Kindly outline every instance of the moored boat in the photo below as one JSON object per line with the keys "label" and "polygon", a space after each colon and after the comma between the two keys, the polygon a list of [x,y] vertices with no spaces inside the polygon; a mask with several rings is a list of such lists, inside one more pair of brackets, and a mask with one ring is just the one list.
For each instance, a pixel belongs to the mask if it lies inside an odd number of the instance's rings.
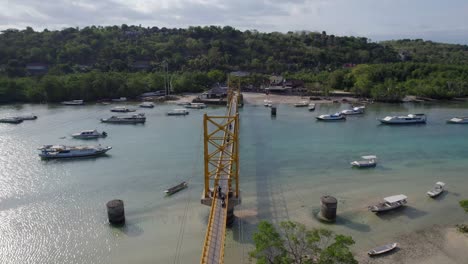
{"label": "moored boat", "polygon": [[264,100],[264,106],[267,107],[272,107],[273,102],[270,100]]}
{"label": "moored boat", "polygon": [[112,148],[108,146],[104,147],[100,146],[76,146],[54,145],[46,145],[39,148],[40,152],[39,155],[41,158],[48,159],[71,158],[87,157],[98,156],[104,154]]}
{"label": "moored boat", "polygon": [[342,110],[341,113],[345,115],[355,115],[364,114],[365,107],[361,106],[362,107],[354,107],[351,109]]}
{"label": "moored boat", "polygon": [[110,118],[102,119],[101,118],[101,122],[106,123],[126,124],[130,124],[145,123],[146,119],[146,118],[144,113],[135,114],[128,116],[111,116]]}
{"label": "moored boat", "polygon": [[316,117],[317,120],[322,121],[342,121],[346,120],[346,117],[340,113],[334,113],[336,114],[328,115],[321,115]]}
{"label": "moored boat", "polygon": [[165,190],[166,195],[171,195],[184,189],[188,187],[188,183],[184,181],[184,182],[181,183]]}
{"label": "moored boat", "polygon": [[73,100],[71,101],[64,101],[60,103],[63,105],[84,105],[84,101],[82,100]]}
{"label": "moored boat", "polygon": [[175,109],[166,113],[168,114],[166,115],[171,116],[184,116],[189,114],[189,111],[185,109]]}
{"label": "moored boat", "polygon": [[120,112],[125,113],[129,112],[133,112],[137,111],[134,109],[130,109],[124,106],[118,106],[113,108],[109,111],[114,112]]}
{"label": "moored boat", "polygon": [[154,104],[151,102],[144,102],[140,104],[139,103],[139,107],[144,108],[154,108]]}
{"label": "moored boat", "polygon": [[392,210],[400,207],[406,204],[407,202],[407,196],[400,194],[401,195],[396,195],[384,198],[384,202],[379,203],[375,205],[369,206],[368,209],[373,212],[382,212]]}
{"label": "moored boat", "polygon": [[362,160],[350,162],[353,167],[362,168],[367,168],[376,167],[377,161],[377,157],[374,155],[369,155],[365,156],[362,156]]}
{"label": "moored boat", "polygon": [[310,111],[314,111],[316,107],[317,106],[313,103],[309,103],[308,106],[308,110]]}
{"label": "moored boat", "polygon": [[72,134],[72,137],[78,139],[91,139],[102,138],[107,137],[107,133],[103,131],[102,133],[101,133],[96,130],[83,130],[85,131],[80,131],[82,132]]}
{"label": "moored boat", "polygon": [[302,101],[298,103],[295,103],[294,106],[296,107],[305,107],[309,105],[308,101]]}
{"label": "moored boat", "polygon": [[447,119],[447,123],[452,124],[468,124],[468,117],[456,117],[452,118],[448,120]]}
{"label": "moored boat", "polygon": [[190,109],[202,109],[206,108],[206,104],[202,103],[191,103],[187,104],[183,107]]}
{"label": "moored boat", "polygon": [[444,190],[445,183],[438,181],[431,190],[427,192],[427,195],[432,198],[434,198],[441,194]]}
{"label": "moored boat", "polygon": [[406,116],[388,116],[384,118],[378,120],[383,124],[422,124],[426,123],[426,115],[424,114],[410,114]]}
{"label": "moored boat", "polygon": [[386,253],[391,251],[397,248],[398,244],[394,242],[395,243],[392,243],[381,246],[374,248],[369,251],[368,250],[368,255],[373,256],[374,256]]}
{"label": "moored boat", "polygon": [[0,118],[0,123],[7,123],[14,124],[18,124],[22,122],[23,122],[23,120],[16,117],[8,117],[4,118]]}

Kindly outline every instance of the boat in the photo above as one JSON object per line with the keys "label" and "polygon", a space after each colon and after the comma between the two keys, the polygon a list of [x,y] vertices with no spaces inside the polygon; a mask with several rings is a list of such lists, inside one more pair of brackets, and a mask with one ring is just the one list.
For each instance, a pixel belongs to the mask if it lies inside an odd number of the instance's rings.
{"label": "boat", "polygon": [[189,102],[178,102],[176,105],[183,106],[192,104]]}
{"label": "boat", "polygon": [[18,124],[22,122],[23,122],[23,120],[16,117],[7,117],[5,118],[0,118],[0,123],[5,123]]}
{"label": "boat", "polygon": [[439,182],[436,183],[432,189],[433,190],[428,191],[427,194],[429,197],[434,198],[441,194],[444,190],[445,183],[439,181]]}
{"label": "boat", "polygon": [[126,124],[130,124],[145,123],[146,119],[144,113],[138,113],[140,114],[135,114],[128,116],[112,116],[109,118],[105,119],[101,119],[101,122],[106,123],[113,123]]}
{"label": "boat", "polygon": [[364,111],[365,107],[354,107],[351,109],[342,110],[341,113],[345,115],[355,115],[364,114]]}
{"label": "boat", "polygon": [[406,116],[388,116],[382,119],[379,121],[383,124],[421,124],[426,123],[426,115],[424,114],[410,114]]}
{"label": "boat", "polygon": [[189,111],[185,109],[175,109],[166,113],[168,114],[166,115],[171,116],[184,116],[189,114]]}
{"label": "boat", "polygon": [[342,121],[346,120],[346,117],[340,113],[334,113],[336,114],[328,115],[321,115],[316,117],[317,120],[322,121]]}
{"label": "boat", "polygon": [[130,109],[124,106],[118,106],[113,108],[109,111],[114,112],[120,112],[125,113],[129,112],[133,112],[137,111],[134,109]]}
{"label": "boat", "polygon": [[400,194],[401,195],[396,195],[384,198],[384,202],[379,203],[375,205],[369,206],[368,209],[373,212],[382,212],[387,211],[398,208],[406,204],[407,202],[407,196]]}
{"label": "boat", "polygon": [[181,183],[165,190],[166,195],[171,195],[180,191],[183,189],[187,188],[188,187],[188,183],[184,181],[184,182]]}
{"label": "boat", "polygon": [[272,107],[273,102],[270,100],[264,100],[264,106],[267,107]]}
{"label": "boat", "polygon": [[386,253],[391,251],[398,247],[398,244],[394,242],[395,243],[392,243],[381,246],[374,248],[367,252],[369,256],[374,256]]}
{"label": "boat", "polygon": [[69,158],[88,157],[96,156],[104,154],[112,148],[108,146],[104,147],[99,146],[76,146],[54,145],[46,145],[39,148],[40,152],[39,155],[41,158],[48,159]]}
{"label": "boat", "polygon": [[296,107],[305,107],[309,105],[308,101],[302,101],[298,103],[295,103],[294,106]]}
{"label": "boat", "polygon": [[85,131],[80,131],[82,132],[72,134],[72,137],[78,139],[91,139],[102,138],[107,136],[107,133],[103,131],[102,133],[101,133],[96,130],[83,130]]}
{"label": "boat", "polygon": [[71,101],[64,101],[60,103],[63,105],[84,105],[84,101],[82,100],[73,100]]}
{"label": "boat", "polygon": [[202,103],[191,103],[187,104],[183,107],[190,109],[202,109],[206,108],[206,104]]}
{"label": "boat", "polygon": [[308,106],[308,110],[310,111],[314,111],[316,106],[314,103],[309,103]]}
{"label": "boat", "polygon": [[154,104],[151,102],[144,102],[140,104],[139,103],[139,107],[144,108],[154,108]]}
{"label": "boat", "polygon": [[110,100],[113,102],[123,102],[127,101],[127,98],[125,97],[122,97],[114,99]]}
{"label": "boat", "polygon": [[447,119],[447,123],[452,124],[468,124],[468,117],[456,117],[452,118],[448,120]]}
{"label": "boat", "polygon": [[367,156],[362,156],[362,159],[364,160],[355,161],[351,162],[352,167],[363,168],[368,168],[375,167],[377,163],[377,157],[374,155],[369,155]]}

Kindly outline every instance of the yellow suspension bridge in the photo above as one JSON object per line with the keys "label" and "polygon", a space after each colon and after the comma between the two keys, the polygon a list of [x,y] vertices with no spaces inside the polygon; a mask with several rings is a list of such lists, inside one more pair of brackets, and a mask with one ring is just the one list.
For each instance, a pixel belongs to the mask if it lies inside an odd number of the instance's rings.
{"label": "yellow suspension bridge", "polygon": [[242,101],[240,90],[236,90],[230,89],[228,93],[226,116],[212,116],[204,115],[204,178],[204,189],[201,200],[202,204],[211,206],[202,254],[200,263],[207,264],[223,263],[226,226],[231,225],[234,220],[234,206],[241,203],[239,188],[239,120],[238,107]]}

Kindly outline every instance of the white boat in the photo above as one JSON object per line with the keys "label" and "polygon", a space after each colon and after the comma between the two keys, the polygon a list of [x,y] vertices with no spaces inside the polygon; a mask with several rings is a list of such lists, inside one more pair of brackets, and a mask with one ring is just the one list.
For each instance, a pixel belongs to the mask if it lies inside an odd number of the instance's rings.
{"label": "white boat", "polygon": [[441,194],[444,190],[445,183],[438,181],[431,190],[427,192],[427,195],[432,198],[436,197]]}
{"label": "white boat", "polygon": [[192,104],[189,102],[178,102],[176,105],[183,106]]}
{"label": "white boat", "polygon": [[350,162],[353,167],[362,168],[368,168],[375,167],[377,163],[377,157],[374,155],[369,155],[365,156],[362,156],[362,160]]}
{"label": "white boat", "polygon": [[308,110],[310,111],[314,111],[316,106],[314,103],[309,103],[308,106]]}
{"label": "white boat", "polygon": [[34,115],[30,114],[32,115],[27,115],[17,116],[14,118],[20,119],[24,121],[25,120],[35,120],[38,118],[36,117],[38,116]]}
{"label": "white boat", "polygon": [[447,123],[454,124],[468,124],[468,117],[456,117],[452,118],[448,120],[447,119]]}
{"label": "white boat", "polygon": [[113,99],[110,101],[117,102],[123,102],[127,101],[127,98],[125,97],[121,97],[119,98]]}
{"label": "white boat", "polygon": [[410,114],[406,116],[388,116],[382,119],[379,121],[383,124],[419,124],[426,123],[426,118],[425,114]]}
{"label": "white boat", "polygon": [[401,195],[396,195],[384,198],[384,202],[379,203],[375,205],[369,206],[368,209],[373,212],[382,212],[387,211],[398,208],[406,204],[407,202],[407,196],[400,194]]}
{"label": "white boat", "polygon": [[296,107],[305,107],[309,105],[309,102],[307,101],[302,101],[298,103],[295,103],[294,106]]}
{"label": "white boat", "polygon": [[342,110],[341,113],[345,115],[356,115],[363,114],[364,112],[365,107],[354,107],[351,109]]}
{"label": "white boat", "polygon": [[7,123],[14,124],[18,124],[22,122],[23,122],[23,120],[16,117],[8,117],[4,118],[0,118],[0,123]]}
{"label": "white boat", "polygon": [[101,133],[96,130],[83,130],[85,131],[80,131],[82,132],[72,134],[72,137],[78,139],[91,139],[102,138],[107,136],[107,133],[103,131],[102,133]]}
{"label": "white boat", "polygon": [[391,251],[397,248],[398,244],[394,242],[395,243],[392,243],[385,245],[374,248],[372,250],[368,251],[368,255],[373,256],[374,256],[386,253]]}
{"label": "white boat", "polygon": [[96,156],[104,154],[112,148],[107,146],[106,147],[98,146],[76,146],[54,145],[46,145],[38,149],[40,150],[39,157],[46,159],[69,158],[87,157]]}
{"label": "white boat", "polygon": [[139,107],[144,108],[154,108],[154,104],[151,102],[144,102],[140,104],[139,103]]}
{"label": "white boat", "polygon": [[146,119],[144,113],[138,113],[140,114],[135,114],[128,116],[112,116],[109,118],[105,119],[101,119],[101,122],[106,123],[128,124],[134,124],[141,123],[145,123]]}
{"label": "white boat", "polygon": [[185,109],[175,109],[166,113],[168,114],[166,115],[171,116],[184,116],[189,114],[189,111]]}
{"label": "white boat", "polygon": [[202,103],[191,103],[187,104],[183,107],[190,109],[202,109],[206,108],[206,104]]}
{"label": "white boat", "polygon": [[124,106],[118,106],[113,108],[109,111],[114,112],[120,112],[125,113],[129,112],[133,112],[137,111],[134,109],[130,109]]}
{"label": "white boat", "polygon": [[346,117],[340,113],[334,113],[336,114],[328,115],[321,115],[316,117],[317,120],[322,121],[342,121],[346,120]]}
{"label": "white boat", "polygon": [[273,102],[270,100],[264,100],[264,106],[267,107],[272,107]]}
{"label": "white boat", "polygon": [[66,105],[84,105],[84,101],[82,100],[74,100],[70,101],[65,101],[61,102],[61,104]]}

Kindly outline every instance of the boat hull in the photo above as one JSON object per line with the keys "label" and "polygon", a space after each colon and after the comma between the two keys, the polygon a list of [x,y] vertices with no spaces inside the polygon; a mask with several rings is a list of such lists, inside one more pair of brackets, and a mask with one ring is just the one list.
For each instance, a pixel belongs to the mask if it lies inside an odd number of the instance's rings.
{"label": "boat hull", "polygon": [[396,243],[392,243],[390,244],[389,244],[375,248],[369,251],[368,254],[370,256],[375,256],[387,253],[391,251],[392,251],[397,248],[398,244]]}

